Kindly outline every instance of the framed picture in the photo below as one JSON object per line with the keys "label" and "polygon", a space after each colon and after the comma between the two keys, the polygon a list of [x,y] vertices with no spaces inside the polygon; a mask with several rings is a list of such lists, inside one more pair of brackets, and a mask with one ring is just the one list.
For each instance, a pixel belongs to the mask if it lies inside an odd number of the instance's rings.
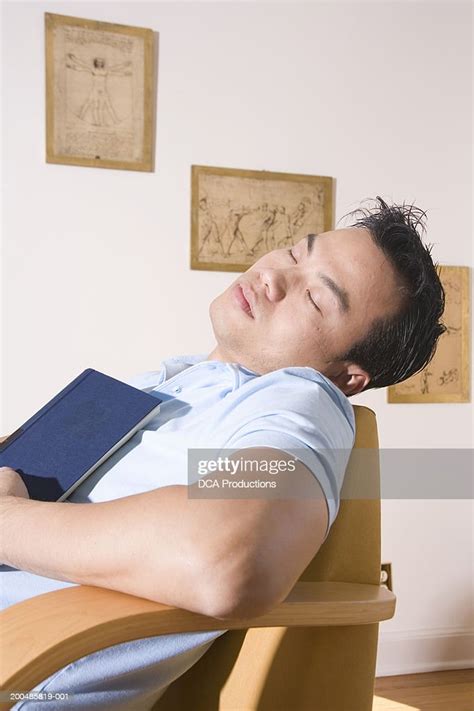
{"label": "framed picture", "polygon": [[198,166],[192,166],[192,184],[191,269],[227,271],[244,271],[266,252],[278,248],[289,247],[309,233],[318,233],[332,229],[334,224],[334,181],[331,177]]}
{"label": "framed picture", "polygon": [[153,171],[152,159],[154,84],[153,80],[154,36],[153,30],[45,13],[46,57],[46,162],[53,163],[143,171]]}
{"label": "framed picture", "polygon": [[387,398],[389,403],[455,403],[470,402],[470,325],[469,316],[470,310],[469,267],[440,266],[439,274],[445,290],[446,297],[445,310],[442,319],[448,330],[439,338],[436,352],[432,360],[424,370],[401,383],[388,387]]}

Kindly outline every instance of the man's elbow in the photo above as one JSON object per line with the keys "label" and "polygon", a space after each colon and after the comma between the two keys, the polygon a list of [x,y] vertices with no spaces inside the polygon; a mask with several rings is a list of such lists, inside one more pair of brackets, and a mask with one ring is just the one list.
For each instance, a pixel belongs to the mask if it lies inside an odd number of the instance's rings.
{"label": "man's elbow", "polygon": [[219,619],[231,621],[258,617],[266,613],[287,596],[287,592],[277,591],[268,587],[268,576],[257,573],[253,575],[245,575],[241,577],[232,577],[209,586],[205,598],[204,608],[202,614]]}
{"label": "man's elbow", "polygon": [[259,600],[257,601],[253,599],[253,595],[248,597],[244,597],[237,601],[229,602],[225,600],[217,600],[206,614],[211,617],[225,621],[248,620],[262,616],[273,608],[276,603],[268,599],[263,601]]}

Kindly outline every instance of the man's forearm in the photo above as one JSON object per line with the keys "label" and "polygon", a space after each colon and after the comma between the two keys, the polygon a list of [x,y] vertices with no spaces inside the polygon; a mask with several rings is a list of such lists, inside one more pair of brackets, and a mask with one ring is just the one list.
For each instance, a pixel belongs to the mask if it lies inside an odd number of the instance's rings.
{"label": "man's forearm", "polygon": [[[280,474],[280,497],[275,499],[265,497],[245,498],[191,498],[188,486],[174,485],[106,502],[85,504],[33,501],[9,495],[0,496],[0,561],[19,569],[69,582],[109,588],[222,619],[247,618],[262,614],[285,597],[321,545],[327,525],[327,507],[321,487],[303,464],[299,463],[296,470]],[[252,463],[256,457],[266,463],[270,451],[282,456],[279,450],[253,448],[235,453],[237,460],[245,454]],[[298,481],[306,495],[286,498],[285,492],[295,490]],[[310,486],[317,488],[319,496],[307,496]]]}
{"label": "man's forearm", "polygon": [[[1,528],[0,533],[0,562],[33,573],[65,581],[108,588],[200,612],[206,608],[201,552],[198,538],[193,532],[182,525],[190,504],[185,486],[172,486],[107,502],[92,504],[35,501],[9,496],[0,497]],[[181,518],[181,526],[175,524]]]}

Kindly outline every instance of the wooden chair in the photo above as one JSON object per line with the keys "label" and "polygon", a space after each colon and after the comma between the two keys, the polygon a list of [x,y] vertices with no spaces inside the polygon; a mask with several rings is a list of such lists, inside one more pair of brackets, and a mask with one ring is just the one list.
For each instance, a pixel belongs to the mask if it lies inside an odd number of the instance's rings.
{"label": "wooden chair", "polygon": [[[169,687],[153,707],[156,711],[372,711],[379,622],[394,616],[396,597],[380,583],[380,485],[376,418],[373,410],[355,405],[357,431],[355,444],[347,469],[343,491],[361,476],[366,482],[368,474],[375,493],[366,499],[342,498],[339,513],[327,539],[286,600],[264,615],[250,620],[222,621],[117,592],[89,586],[77,586],[37,596],[0,612],[2,662],[0,689],[27,691],[65,665],[88,654],[118,643],[160,634],[225,629],[231,630],[217,639],[199,661]],[[3,702],[0,708],[11,708],[11,702]],[[357,456],[363,448],[364,457]]]}

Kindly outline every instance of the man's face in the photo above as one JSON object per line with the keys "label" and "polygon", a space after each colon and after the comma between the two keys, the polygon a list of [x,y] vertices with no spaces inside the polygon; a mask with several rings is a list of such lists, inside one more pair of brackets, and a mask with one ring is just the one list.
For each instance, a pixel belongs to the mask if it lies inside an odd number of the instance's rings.
{"label": "man's face", "polygon": [[367,334],[375,319],[397,313],[400,304],[394,270],[380,249],[374,244],[368,231],[362,228],[346,228],[304,238],[290,249],[276,249],[263,256],[211,303],[210,313],[217,344],[216,348],[209,357],[238,363],[261,374],[289,366],[311,366],[330,378],[348,395],[362,390],[371,378],[356,364],[339,361],[338,357]]}

